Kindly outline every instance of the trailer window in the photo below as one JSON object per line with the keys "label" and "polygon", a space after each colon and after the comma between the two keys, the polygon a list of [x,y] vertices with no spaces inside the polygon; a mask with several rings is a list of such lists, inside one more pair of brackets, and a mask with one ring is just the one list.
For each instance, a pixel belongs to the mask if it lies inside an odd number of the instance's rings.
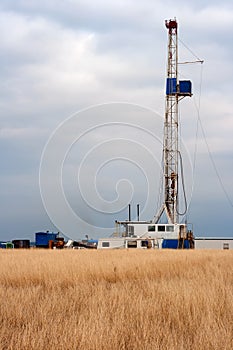
{"label": "trailer window", "polygon": [[134,226],[128,226],[128,234],[130,235],[134,235]]}
{"label": "trailer window", "polygon": [[104,242],[102,242],[102,247],[109,247],[110,245],[110,243],[106,241]]}
{"label": "trailer window", "polygon": [[172,225],[168,225],[170,226],[166,226],[166,231],[169,232],[174,232],[174,226]]}
{"label": "trailer window", "polygon": [[158,228],[158,232],[165,232],[165,225],[159,225]]}
{"label": "trailer window", "polygon": [[156,231],[155,230],[155,226],[154,225],[152,226],[148,226],[148,232]]}
{"label": "trailer window", "polygon": [[229,243],[223,243],[223,249],[229,249]]}
{"label": "trailer window", "polygon": [[146,247],[147,249],[148,245],[148,240],[144,240],[142,241],[141,242],[141,247]]}
{"label": "trailer window", "polygon": [[137,241],[128,241],[127,243],[127,247],[130,248],[137,248]]}

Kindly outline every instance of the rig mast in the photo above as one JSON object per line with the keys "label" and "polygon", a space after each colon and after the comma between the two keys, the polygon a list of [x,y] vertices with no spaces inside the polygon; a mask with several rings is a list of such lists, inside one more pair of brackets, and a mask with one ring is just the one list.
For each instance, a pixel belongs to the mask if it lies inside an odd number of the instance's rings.
{"label": "rig mast", "polygon": [[168,222],[169,223],[174,224],[179,222],[178,170],[179,147],[178,132],[178,104],[180,100],[186,96],[191,96],[191,81],[178,81],[178,57],[177,32],[178,24],[176,19],[165,20],[165,25],[168,30],[168,49],[167,68],[165,113],[164,126],[163,155],[163,166],[164,188],[164,197],[162,206],[153,221],[158,222],[165,210]]}

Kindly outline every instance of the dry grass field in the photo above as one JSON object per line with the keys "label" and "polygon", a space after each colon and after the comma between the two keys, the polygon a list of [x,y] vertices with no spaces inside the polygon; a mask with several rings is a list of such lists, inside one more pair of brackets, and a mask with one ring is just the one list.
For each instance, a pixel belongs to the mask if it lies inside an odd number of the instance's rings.
{"label": "dry grass field", "polygon": [[160,349],[190,349],[194,350],[233,349],[233,251],[134,251],[42,250],[0,250],[0,315],[1,319],[0,336],[0,349],[70,349],[99,349],[104,350],[135,349],[139,350]]}

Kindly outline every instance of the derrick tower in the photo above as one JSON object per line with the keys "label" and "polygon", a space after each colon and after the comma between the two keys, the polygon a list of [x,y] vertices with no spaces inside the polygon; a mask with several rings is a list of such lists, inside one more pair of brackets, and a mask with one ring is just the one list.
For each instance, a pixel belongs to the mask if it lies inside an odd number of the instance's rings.
{"label": "derrick tower", "polygon": [[168,46],[167,67],[166,88],[165,109],[164,128],[163,151],[163,183],[164,185],[163,202],[162,206],[153,221],[158,222],[164,211],[167,217],[168,223],[174,224],[175,223],[179,223],[179,207],[178,166],[179,166],[178,162],[180,155],[178,133],[178,102],[186,96],[191,96],[191,83],[189,80],[182,81],[178,81],[178,39],[177,34],[178,24],[176,19],[165,20],[165,25],[168,31]]}

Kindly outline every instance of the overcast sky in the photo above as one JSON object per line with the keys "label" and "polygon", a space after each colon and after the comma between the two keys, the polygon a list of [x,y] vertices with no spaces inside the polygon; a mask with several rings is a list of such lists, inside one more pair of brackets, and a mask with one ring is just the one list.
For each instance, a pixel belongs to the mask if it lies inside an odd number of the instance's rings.
{"label": "overcast sky", "polygon": [[[231,0],[216,1],[204,0],[191,3],[186,1],[174,1],[130,0],[111,1],[39,0],[0,1],[0,67],[1,71],[0,90],[1,119],[0,140],[1,163],[0,236],[1,240],[20,238],[34,239],[34,232],[46,230],[65,231],[66,235],[76,239],[88,234],[94,238],[112,233],[115,219],[123,220],[127,218],[127,205],[130,200],[134,209],[137,203],[141,203],[142,219],[150,220],[156,212],[159,192],[164,106],[164,93],[167,55],[167,31],[164,24],[165,19],[176,17],[179,25],[179,62],[193,61],[199,58],[205,61],[203,65],[199,64],[180,65],[180,79],[192,79],[194,97],[185,99],[180,104],[181,137],[183,144],[186,173],[186,189],[189,201],[188,221],[193,223],[195,236],[233,236],[233,108],[232,104],[233,78],[233,5]],[[71,220],[66,212],[57,207],[55,182],[53,178],[53,171],[62,161],[62,189],[73,214],[82,220],[67,233],[68,226],[59,227],[41,197],[39,182],[39,169],[44,148],[56,141],[52,154],[44,153],[50,174],[43,173],[42,195],[55,190],[52,204],[61,222],[67,223]],[[64,151],[65,159],[59,157]]]}

